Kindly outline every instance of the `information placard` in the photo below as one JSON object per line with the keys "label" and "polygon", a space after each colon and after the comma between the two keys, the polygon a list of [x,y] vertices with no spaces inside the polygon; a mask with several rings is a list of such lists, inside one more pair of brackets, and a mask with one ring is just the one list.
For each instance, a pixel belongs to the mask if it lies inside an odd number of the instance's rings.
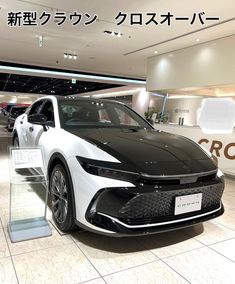
{"label": "information placard", "polygon": [[15,149],[17,150],[12,150],[12,164],[14,169],[33,168],[38,168],[43,167],[43,163],[41,149]]}

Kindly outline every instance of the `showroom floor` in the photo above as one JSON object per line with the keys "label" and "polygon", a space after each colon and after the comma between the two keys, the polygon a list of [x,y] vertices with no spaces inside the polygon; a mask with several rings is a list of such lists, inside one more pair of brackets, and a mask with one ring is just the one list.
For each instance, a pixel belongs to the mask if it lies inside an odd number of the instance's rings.
{"label": "showroom floor", "polygon": [[[223,200],[226,210],[223,216],[211,221],[187,229],[149,236],[130,238],[111,238],[86,232],[75,231],[71,234],[62,234],[56,230],[51,221],[52,236],[50,237],[17,243],[11,243],[8,236],[7,228],[9,205],[9,173],[7,151],[10,140],[5,134],[0,139],[0,283],[84,283],[96,284],[107,283],[186,283],[234,283],[235,279],[235,180],[226,178],[226,186]],[[50,213],[48,209],[48,219],[50,219]]]}

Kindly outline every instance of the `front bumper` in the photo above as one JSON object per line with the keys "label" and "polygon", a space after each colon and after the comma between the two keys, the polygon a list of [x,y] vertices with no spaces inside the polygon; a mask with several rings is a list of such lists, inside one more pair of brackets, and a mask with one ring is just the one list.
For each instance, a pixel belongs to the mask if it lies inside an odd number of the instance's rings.
{"label": "front bumper", "polygon": [[[98,191],[91,202],[86,213],[86,220],[94,226],[111,232],[115,232],[116,236],[142,235],[173,230],[189,226],[215,218],[223,214],[224,210],[221,200],[224,188],[224,183],[222,179],[216,178],[213,182],[209,182],[202,184],[172,186],[168,185],[156,189],[156,186],[147,185],[137,186],[133,188],[105,188]],[[178,215],[174,215],[175,199],[178,196],[190,195],[191,194],[202,193],[202,205],[201,210]]]}

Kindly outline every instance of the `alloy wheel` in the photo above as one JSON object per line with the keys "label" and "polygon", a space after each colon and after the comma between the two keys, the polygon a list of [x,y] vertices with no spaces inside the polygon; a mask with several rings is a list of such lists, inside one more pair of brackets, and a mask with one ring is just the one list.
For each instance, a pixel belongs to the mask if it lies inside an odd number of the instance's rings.
{"label": "alloy wheel", "polygon": [[58,223],[64,223],[66,219],[68,211],[68,201],[67,186],[65,178],[63,174],[60,170],[56,170],[53,175],[52,177],[51,190],[52,210],[53,213],[55,218]]}

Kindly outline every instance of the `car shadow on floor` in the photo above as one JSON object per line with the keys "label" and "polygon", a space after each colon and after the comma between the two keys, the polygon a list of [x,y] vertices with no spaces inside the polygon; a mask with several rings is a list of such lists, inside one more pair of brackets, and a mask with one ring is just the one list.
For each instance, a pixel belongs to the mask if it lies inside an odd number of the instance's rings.
{"label": "car shadow on floor", "polygon": [[116,253],[128,253],[146,250],[146,249],[150,250],[155,249],[162,248],[186,242],[194,237],[203,233],[204,229],[203,224],[199,224],[195,226],[168,232],[142,236],[132,237],[111,237],[93,233],[85,231],[78,231],[70,232],[73,238],[78,245],[83,245],[104,251]]}

